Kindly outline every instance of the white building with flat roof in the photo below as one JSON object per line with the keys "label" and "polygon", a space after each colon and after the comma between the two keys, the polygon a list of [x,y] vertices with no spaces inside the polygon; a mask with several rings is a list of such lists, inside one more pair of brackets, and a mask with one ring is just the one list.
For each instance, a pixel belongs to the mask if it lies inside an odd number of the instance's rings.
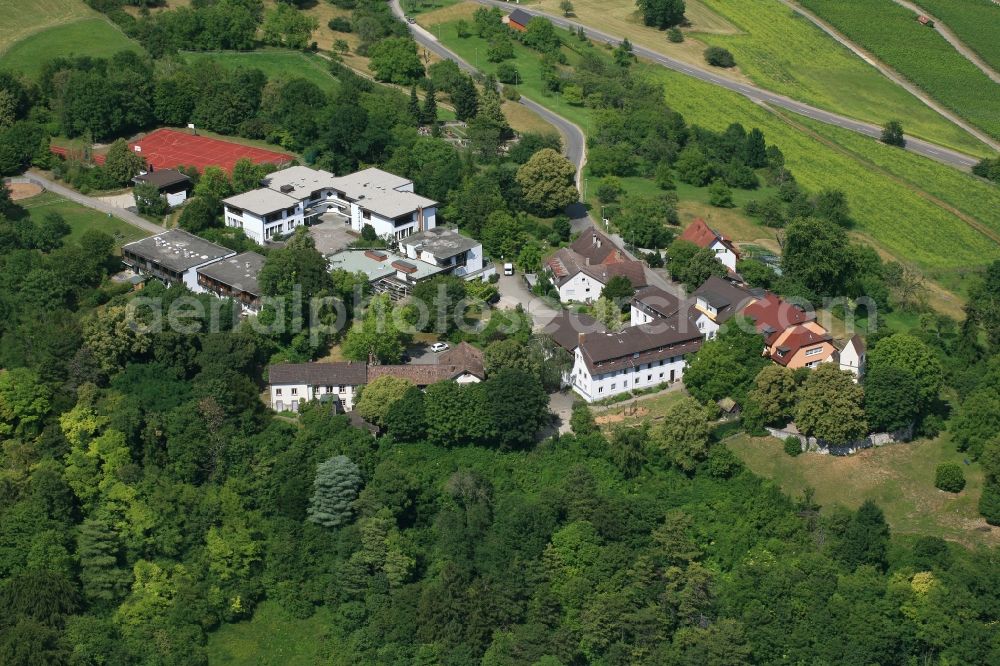
{"label": "white building with flat roof", "polygon": [[193,292],[199,293],[206,290],[198,283],[198,269],[202,268],[223,259],[237,255],[235,251],[201,238],[181,229],[173,229],[121,246],[122,262],[137,274],[152,276],[162,281],[169,286],[174,284],[183,283]]}
{"label": "white building with flat roof", "polygon": [[361,233],[365,225],[370,225],[379,237],[398,241],[412,234],[436,227],[436,202],[414,193],[412,181],[375,168],[370,168],[338,178],[329,172],[302,166],[294,166],[270,174],[262,180],[262,187],[224,200],[226,225],[243,229],[248,237],[261,244],[275,236],[289,233],[302,224],[313,224],[323,213],[338,213],[355,232]]}

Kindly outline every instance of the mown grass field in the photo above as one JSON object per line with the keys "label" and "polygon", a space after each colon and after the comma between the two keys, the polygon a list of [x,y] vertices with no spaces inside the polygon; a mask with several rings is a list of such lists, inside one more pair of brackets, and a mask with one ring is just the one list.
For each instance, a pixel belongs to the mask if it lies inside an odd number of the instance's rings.
{"label": "mown grass field", "polygon": [[972,49],[994,69],[1000,71],[1000,6],[989,0],[917,0],[915,3],[946,24],[966,45]]}
{"label": "mown grass field", "polygon": [[732,122],[741,122],[746,128],[761,127],[769,144],[777,144],[785,155],[787,165],[801,184],[813,192],[826,188],[839,188],[847,194],[859,232],[895,258],[925,269],[948,269],[983,266],[996,256],[998,246],[950,212],[918,195],[914,187],[881,175],[851,154],[846,154],[827,145],[795,126],[801,119],[790,114],[788,121],[741,96],[660,68],[647,67],[648,75],[664,84],[667,104],[684,114],[689,123],[696,123],[715,130],[722,130]]}
{"label": "mown grass field", "polygon": [[[938,536],[970,546],[996,544],[1000,539],[1000,531],[989,528],[978,513],[977,505],[983,482],[983,474],[978,464],[964,465],[964,456],[957,452],[947,436],[867,450],[847,458],[807,453],[793,458],[784,453],[781,442],[773,438],[755,438],[739,435],[725,442],[754,473],[772,480],[791,496],[800,496],[808,486],[815,490],[815,499],[826,513],[837,504],[854,509],[867,499],[873,499],[883,510],[894,533]],[[968,483],[962,493],[952,494],[937,490],[933,484],[936,466],[943,462],[959,463],[963,468]]]}
{"label": "mown grass field", "polygon": [[210,664],[214,666],[248,666],[252,665],[269,666],[314,666],[321,663],[327,663],[323,656],[324,637],[333,620],[328,609],[320,608],[312,617],[302,620],[293,618],[285,613],[275,601],[265,601],[259,605],[250,620],[235,624],[225,624],[209,635],[207,647]]}
{"label": "mown grass field", "polygon": [[[936,113],[906,91],[887,79],[809,22],[776,0],[704,0],[696,4],[688,3],[687,15],[693,25],[684,29],[686,41],[681,44],[670,43],[663,32],[643,25],[641,17],[631,0],[581,0],[573,3],[579,21],[616,35],[627,35],[634,43],[697,66],[705,66],[703,52],[707,45],[723,46],[735,54],[739,76],[731,70],[717,70],[719,74],[746,81],[825,109],[877,124],[892,118],[905,118],[906,130],[915,136],[984,157],[989,150],[973,137]],[[560,13],[559,0],[543,0],[537,5],[549,12]]]}
{"label": "mown grass field", "polygon": [[91,9],[80,0],[0,0],[0,54],[13,44],[34,33],[49,27],[71,23],[87,18],[99,17],[98,13]]}
{"label": "mown grass field", "polygon": [[49,213],[57,213],[63,217],[72,229],[67,242],[74,242],[89,230],[101,231],[114,237],[118,246],[125,243],[140,239],[148,235],[146,232],[119,219],[83,206],[50,192],[44,192],[36,196],[16,202],[28,211],[29,217],[33,220],[39,220]]}
{"label": "mown grass field", "polygon": [[[934,30],[918,23],[911,11],[895,4],[890,0],[801,0],[801,4],[820,16],[854,41],[918,85],[943,104],[994,137],[1000,138],[1000,88],[970,62],[961,55]],[[992,31],[996,39],[996,21]],[[904,128],[908,120],[903,116]]]}
{"label": "mown grass field", "polygon": [[244,52],[218,52],[208,53],[188,52],[183,55],[188,62],[212,61],[228,68],[242,67],[260,69],[270,78],[288,79],[301,78],[311,81],[326,92],[335,92],[338,86],[338,80],[330,74],[328,62],[316,56],[296,51],[275,49]]}
{"label": "mown grass field", "polygon": [[79,21],[51,27],[35,33],[12,45],[0,58],[0,67],[24,73],[29,77],[35,77],[40,73],[42,62],[56,57],[65,56],[78,56],[109,57],[122,50],[140,51],[141,47],[127,37],[115,26],[103,18],[86,18]]}

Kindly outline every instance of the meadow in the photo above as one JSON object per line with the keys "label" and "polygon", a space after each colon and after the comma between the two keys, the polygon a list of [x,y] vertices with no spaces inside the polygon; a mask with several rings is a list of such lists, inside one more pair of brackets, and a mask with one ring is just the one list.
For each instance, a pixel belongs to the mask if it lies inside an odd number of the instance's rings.
{"label": "meadow", "polygon": [[664,84],[667,104],[684,115],[689,122],[720,131],[733,122],[740,122],[747,128],[760,127],[770,143],[776,144],[785,155],[787,165],[802,185],[813,192],[828,188],[841,189],[847,194],[853,215],[857,222],[856,233],[900,260],[915,264],[923,269],[947,269],[983,266],[997,255],[998,245],[971,227],[954,214],[918,194],[917,187],[875,172],[867,164],[848,152],[829,145],[810,134],[794,115],[785,116],[768,110],[739,95],[657,67],[646,67],[647,74]]}
{"label": "meadow", "polygon": [[27,210],[30,219],[37,221],[50,213],[57,213],[62,216],[72,229],[66,241],[72,244],[88,231],[95,230],[106,233],[115,238],[116,246],[143,238],[149,234],[115,217],[109,217],[105,214],[83,206],[50,192],[44,192],[36,196],[19,201],[18,205]]}
{"label": "meadow", "polygon": [[[814,499],[825,512],[838,505],[854,509],[867,499],[872,499],[882,508],[894,533],[934,535],[970,546],[996,544],[1000,533],[990,530],[978,513],[977,505],[983,482],[983,474],[978,464],[964,465],[964,455],[957,452],[947,436],[866,450],[847,458],[807,453],[793,458],[784,453],[781,442],[773,438],[752,438],[741,434],[727,440],[726,444],[755,473],[774,482],[787,494],[797,498],[809,487],[815,491]],[[947,462],[963,466],[967,484],[962,493],[952,494],[937,490],[933,484],[936,465]]]}
{"label": "meadow", "polygon": [[945,24],[969,47],[981,57],[995,70],[1000,71],[1000,34],[997,29],[1000,24],[1000,7],[991,0],[916,0],[915,4],[919,5]]}
{"label": "meadow", "polygon": [[35,33],[14,44],[0,56],[0,67],[20,72],[31,78],[36,77],[41,70],[42,63],[49,59],[62,56],[78,56],[109,57],[122,50],[141,51],[141,47],[135,42],[131,40],[115,26],[103,18],[86,18],[75,22],[51,27]]}
{"label": "meadow", "polygon": [[[918,23],[911,11],[895,4],[890,0],[801,0],[801,4],[826,20],[852,40],[872,53],[955,112],[996,138],[1000,138],[1000,88],[970,62],[961,55],[934,30]],[[905,128],[908,118],[901,116]],[[992,25],[995,40],[995,20]]]}
{"label": "meadow", "polygon": [[4,0],[0,5],[0,53],[6,51],[10,46],[32,34],[53,26],[68,24],[87,18],[99,17],[98,13],[88,7],[80,0]]}
{"label": "meadow", "polygon": [[187,62],[199,62],[208,61],[215,62],[227,68],[255,68],[264,72],[268,77],[281,79],[302,78],[308,80],[327,92],[334,93],[339,85],[337,79],[329,72],[329,63],[316,56],[296,51],[276,49],[265,49],[248,52],[214,52],[210,53],[188,52],[183,55]]}
{"label": "meadow", "polygon": [[[684,29],[686,42],[678,44],[668,42],[663,32],[643,25],[634,3],[629,0],[580,0],[573,3],[579,21],[616,35],[627,35],[634,43],[697,66],[705,66],[703,52],[707,45],[723,46],[734,54],[738,73],[721,69],[717,73],[746,81],[830,111],[877,124],[892,118],[904,118],[909,133],[945,146],[982,156],[989,151],[979,141],[926,106],[905,90],[890,81],[808,21],[776,0],[706,0],[689,4],[687,13],[692,25]],[[543,0],[537,5],[550,12],[559,13],[558,0]]]}

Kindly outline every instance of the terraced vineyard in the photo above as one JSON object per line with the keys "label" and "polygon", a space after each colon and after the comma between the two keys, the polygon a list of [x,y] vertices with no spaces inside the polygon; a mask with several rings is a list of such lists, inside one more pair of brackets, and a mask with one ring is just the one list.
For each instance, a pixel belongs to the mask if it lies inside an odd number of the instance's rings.
{"label": "terraced vineyard", "polygon": [[753,3],[742,0],[703,0],[705,4],[744,30],[745,34],[727,35],[697,34],[698,39],[709,44],[722,46],[733,52],[739,67],[754,81],[764,87],[819,107],[878,124],[892,118],[905,118],[907,131],[914,135],[961,150],[982,151],[982,144],[926,106],[915,97],[886,78],[808,21],[776,0],[759,0]]}
{"label": "terraced vineyard", "polygon": [[[918,85],[943,104],[996,138],[1000,138],[1000,88],[949,44],[935,31],[917,22],[913,13],[889,0],[800,0],[800,3],[833,25],[840,31]],[[996,21],[991,26],[996,38]]]}
{"label": "terraced vineyard", "polygon": [[917,4],[943,22],[969,47],[975,51],[994,69],[1000,71],[1000,6],[991,0],[915,0]]}
{"label": "terraced vineyard", "polygon": [[[800,118],[791,114],[785,119],[738,95],[663,69],[650,67],[648,74],[664,84],[667,103],[693,122],[719,131],[736,120],[748,127],[761,127],[770,143],[778,145],[785,155],[787,163],[801,184],[810,189],[837,188],[847,193],[859,233],[898,259],[912,263],[927,271],[942,271],[983,266],[1000,255],[1000,244],[974,228],[960,217],[930,200],[921,189],[948,170],[917,156],[909,156],[913,162],[897,163],[892,169],[915,169],[925,174],[908,183],[873,170],[871,165],[851,154],[818,140]],[[990,220],[990,226],[997,227],[996,212],[989,216],[990,198],[980,204],[971,202],[987,186],[955,171],[953,179],[942,179],[930,193],[948,201]],[[905,158],[900,150],[898,156],[886,157],[887,164]]]}

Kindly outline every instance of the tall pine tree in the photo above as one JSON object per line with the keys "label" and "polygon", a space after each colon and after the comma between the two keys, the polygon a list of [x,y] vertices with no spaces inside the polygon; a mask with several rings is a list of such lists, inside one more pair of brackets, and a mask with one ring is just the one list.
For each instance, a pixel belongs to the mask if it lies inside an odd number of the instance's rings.
{"label": "tall pine tree", "polygon": [[436,91],[433,84],[429,84],[420,115],[421,124],[428,125],[432,125],[436,124],[437,118]]}
{"label": "tall pine tree", "polygon": [[420,105],[416,90],[416,85],[411,86],[411,87],[408,105],[408,111],[418,125],[420,125],[422,116]]}
{"label": "tall pine tree", "polygon": [[117,535],[107,521],[96,519],[87,519],[81,524],[77,538],[78,549],[77,553],[80,561],[80,577],[84,594],[88,599],[96,601],[113,602],[123,597],[127,591],[131,579],[130,572],[120,565],[120,543]]}

